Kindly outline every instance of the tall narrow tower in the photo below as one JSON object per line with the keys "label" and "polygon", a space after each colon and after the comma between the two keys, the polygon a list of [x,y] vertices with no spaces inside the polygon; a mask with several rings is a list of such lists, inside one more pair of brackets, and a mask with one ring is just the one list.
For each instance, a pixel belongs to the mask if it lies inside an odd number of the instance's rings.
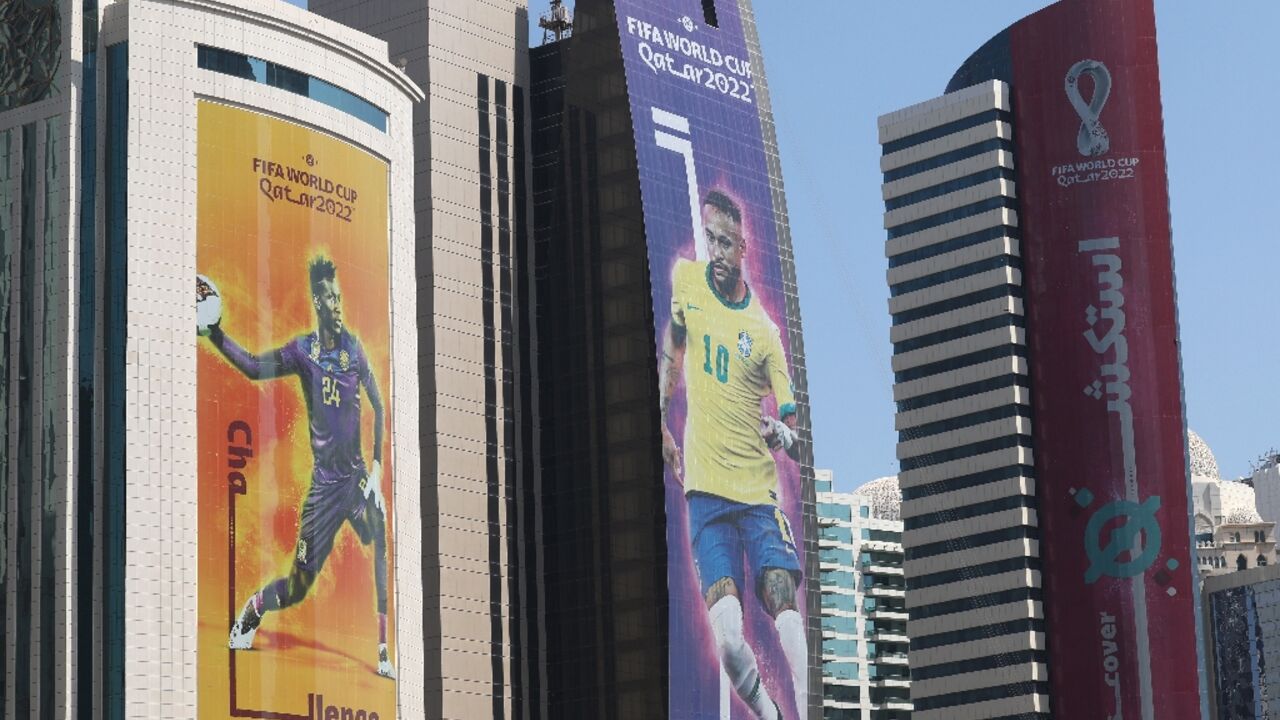
{"label": "tall narrow tower", "polygon": [[529,22],[526,0],[481,3],[471,0],[311,0],[310,10],[386,40],[391,56],[428,94],[414,116],[418,363],[423,509],[421,520],[424,603],[421,631],[428,648],[425,692],[428,718],[521,718],[536,710],[538,639],[536,619],[539,609],[534,536],[536,487],[536,416],[531,385],[535,350],[531,330],[534,309],[528,275],[521,272],[530,237],[530,167],[527,162]]}
{"label": "tall narrow tower", "polygon": [[816,535],[808,402],[799,307],[785,202],[764,72],[750,2],[731,0],[577,0],[573,36],[533,51],[535,221],[543,483],[547,683],[551,717],[666,718],[753,718],[780,710],[783,718],[821,716]]}
{"label": "tall narrow tower", "polygon": [[1189,494],[1153,4],[1148,0],[1061,0],[995,36],[964,63],[940,97],[880,118],[897,414],[914,718],[1053,717],[1201,718],[1202,675],[1188,501]]}

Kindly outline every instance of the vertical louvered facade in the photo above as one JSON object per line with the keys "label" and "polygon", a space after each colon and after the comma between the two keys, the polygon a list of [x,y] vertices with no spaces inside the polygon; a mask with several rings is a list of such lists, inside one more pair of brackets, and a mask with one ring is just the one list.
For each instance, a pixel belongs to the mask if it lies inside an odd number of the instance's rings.
{"label": "vertical louvered facade", "polygon": [[913,718],[952,720],[1049,717],[1032,441],[1032,406],[1026,349],[1010,87],[991,80],[880,117],[891,333],[903,522]]}

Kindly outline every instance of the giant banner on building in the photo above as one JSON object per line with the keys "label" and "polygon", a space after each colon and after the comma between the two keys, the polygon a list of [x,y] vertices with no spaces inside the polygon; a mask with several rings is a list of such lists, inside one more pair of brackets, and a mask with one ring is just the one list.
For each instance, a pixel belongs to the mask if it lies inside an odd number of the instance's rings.
{"label": "giant banner on building", "polygon": [[199,717],[203,720],[237,718],[390,720],[396,713],[391,503],[388,168],[384,161],[323,133],[249,111],[202,101],[198,109],[198,163],[196,316],[199,509]]}
{"label": "giant banner on building", "polygon": [[802,527],[800,473],[783,275],[752,68],[736,3],[716,2],[718,16],[696,0],[619,0],[615,2],[637,148],[652,287],[664,443],[670,607],[670,717],[674,720],[715,718],[804,717],[808,674],[803,597],[803,538],[792,531]]}
{"label": "giant banner on building", "polygon": [[1190,550],[1189,491],[1154,13],[1151,0],[1063,0],[1011,28],[1015,156],[1018,169],[1031,373],[1035,383],[1035,458],[1053,705],[1055,717],[1167,720],[1202,717],[1196,623],[1196,570]]}

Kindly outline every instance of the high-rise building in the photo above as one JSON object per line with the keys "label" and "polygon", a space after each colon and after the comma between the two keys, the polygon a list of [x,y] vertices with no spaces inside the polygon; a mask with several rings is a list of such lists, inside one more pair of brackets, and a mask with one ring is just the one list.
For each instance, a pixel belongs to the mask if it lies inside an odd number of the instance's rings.
{"label": "high-rise building", "polygon": [[532,60],[533,155],[542,496],[541,576],[545,591],[546,685],[550,717],[693,718],[820,717],[821,709],[814,502],[802,333],[787,216],[763,65],[750,5],[746,0],[577,0],[572,36],[534,50]]}
{"label": "high-rise building", "polygon": [[1272,565],[1205,579],[1203,590],[1203,610],[1207,641],[1208,697],[1212,720],[1265,720],[1274,716],[1274,709],[1280,702],[1280,678],[1276,670],[1280,665],[1280,589],[1280,566]]}
{"label": "high-rise building", "polygon": [[823,720],[907,720],[911,715],[909,692],[907,620],[902,547],[902,524],[899,516],[900,498],[896,478],[883,478],[867,483],[853,493],[839,493],[832,490],[833,474],[830,470],[815,470],[819,536],[822,643]]}
{"label": "high-rise building", "polygon": [[420,630],[418,416],[415,347],[411,108],[423,93],[388,60],[386,44],[282,2],[125,1],[4,3],[0,61],[0,410],[0,484],[4,641],[0,646],[0,713],[9,718],[320,717],[336,706],[382,716],[421,714],[424,644]]}
{"label": "high-rise building", "polygon": [[478,3],[473,0],[310,0],[310,10],[386,40],[391,57],[429,96],[414,113],[418,365],[423,491],[422,558],[425,605],[424,641],[437,652],[427,658],[427,718],[519,718],[538,711],[543,630],[537,620],[544,602],[536,570],[539,485],[537,479],[537,418],[534,386],[535,348],[530,267],[531,195],[530,191],[528,10],[525,0]]}
{"label": "high-rise building", "polygon": [[895,384],[914,718],[1068,717],[1201,718],[1196,567],[1189,532],[1188,485],[1153,6],[1150,0],[1061,0],[997,33],[959,68],[941,96],[879,118]]}

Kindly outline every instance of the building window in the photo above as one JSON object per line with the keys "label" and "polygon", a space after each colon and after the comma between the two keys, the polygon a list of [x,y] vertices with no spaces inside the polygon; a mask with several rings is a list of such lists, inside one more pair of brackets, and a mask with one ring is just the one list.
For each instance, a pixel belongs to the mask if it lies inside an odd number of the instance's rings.
{"label": "building window", "polygon": [[851,507],[837,503],[824,503],[820,502],[817,509],[819,517],[847,522],[851,522]]}
{"label": "building window", "polygon": [[314,100],[360,119],[381,131],[386,132],[388,113],[362,98],[340,87],[285,66],[231,51],[201,45],[197,47],[197,61],[200,68],[276,87]]}
{"label": "building window", "polygon": [[1267,558],[1263,555],[1260,554],[1257,558],[1257,567],[1264,567],[1268,565]]}
{"label": "building window", "polygon": [[823,593],[821,606],[825,609],[839,610],[847,612],[857,612],[857,606],[856,597],[852,595],[832,593]]}
{"label": "building window", "polygon": [[1237,563],[1237,570],[1243,570],[1247,569],[1247,560],[1242,554],[1238,556]]}
{"label": "building window", "polygon": [[823,616],[821,619],[822,630],[849,635],[856,635],[857,631],[857,622],[856,618],[839,616]]}
{"label": "building window", "polygon": [[870,514],[870,510],[869,506],[864,505],[859,507],[859,516],[864,519],[869,518]]}
{"label": "building window", "polygon": [[719,28],[718,18],[715,4],[715,0],[702,0],[702,6],[704,14],[704,20],[707,25],[715,28]]}
{"label": "building window", "polygon": [[838,543],[851,545],[853,541],[852,529],[847,527],[828,526],[820,528],[820,535],[821,539]]}

